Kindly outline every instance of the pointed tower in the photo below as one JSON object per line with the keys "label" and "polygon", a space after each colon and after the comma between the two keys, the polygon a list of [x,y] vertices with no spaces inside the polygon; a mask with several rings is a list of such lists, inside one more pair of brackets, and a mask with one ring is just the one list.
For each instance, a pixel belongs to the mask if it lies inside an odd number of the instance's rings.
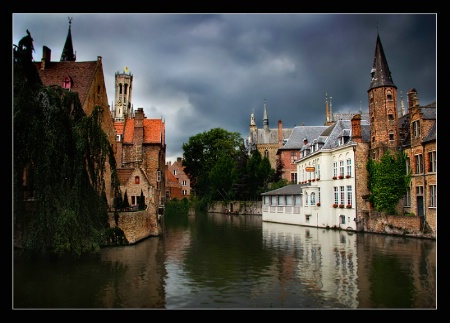
{"label": "pointed tower", "polygon": [[64,47],[61,56],[60,61],[76,61],[76,55],[74,54],[72,41],[71,30],[71,22],[73,18],[69,17],[69,28],[68,33]]}
{"label": "pointed tower", "polygon": [[[328,97],[326,92],[325,111],[326,109],[326,122],[324,124],[325,126],[329,126],[329,125],[333,124],[333,120],[331,108],[331,105],[329,105],[328,101]],[[329,102],[331,103],[331,101]],[[331,100],[331,97],[330,98]]]}
{"label": "pointed tower", "polygon": [[371,159],[379,160],[384,153],[388,150],[395,151],[399,145],[398,119],[397,88],[393,82],[389,68],[379,35],[377,33],[375,52],[371,74],[371,78],[370,87],[368,91],[369,109],[371,137]]}
{"label": "pointed tower", "polygon": [[129,71],[128,67],[125,66],[122,73],[118,72],[115,73],[115,103],[113,111],[113,116],[115,121],[123,121],[128,118],[132,118],[134,113],[131,102],[132,96],[132,90],[133,76]]}
{"label": "pointed tower", "polygon": [[250,118],[250,130],[249,143],[252,144],[254,143],[254,138],[257,131],[257,128],[254,116],[254,112],[252,111]]}
{"label": "pointed tower", "polygon": [[263,127],[265,132],[269,132],[269,121],[268,116],[266,103],[266,99],[264,99],[264,112],[263,123]]}

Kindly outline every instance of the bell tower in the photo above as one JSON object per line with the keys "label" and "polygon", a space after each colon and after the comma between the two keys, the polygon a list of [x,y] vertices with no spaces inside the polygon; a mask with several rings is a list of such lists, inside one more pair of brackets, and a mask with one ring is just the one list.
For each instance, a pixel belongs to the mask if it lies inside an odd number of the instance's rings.
{"label": "bell tower", "polygon": [[132,89],[133,75],[129,71],[128,67],[125,66],[122,73],[118,72],[115,73],[115,96],[114,111],[113,115],[115,121],[123,121],[128,118],[132,118],[134,113],[131,102],[132,96]]}
{"label": "bell tower", "polygon": [[380,39],[379,35],[377,35],[375,54],[371,71],[371,80],[368,92],[371,140],[370,157],[375,160],[379,160],[387,150],[395,151],[399,144],[398,117],[397,88],[393,82],[389,68]]}

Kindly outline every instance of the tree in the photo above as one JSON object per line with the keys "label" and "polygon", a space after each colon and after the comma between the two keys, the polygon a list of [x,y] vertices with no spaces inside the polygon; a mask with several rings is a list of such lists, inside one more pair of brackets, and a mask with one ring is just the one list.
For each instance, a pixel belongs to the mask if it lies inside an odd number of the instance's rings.
{"label": "tree", "polygon": [[228,155],[233,161],[241,150],[243,145],[243,140],[240,134],[235,132],[230,132],[220,128],[213,128],[213,129],[203,132],[189,138],[188,142],[182,144],[183,154],[183,164],[185,171],[189,176],[191,183],[191,187],[196,195],[201,198],[211,196],[211,192],[209,182],[209,174],[219,160],[224,155]]}
{"label": "tree", "polygon": [[127,190],[125,190],[123,201],[122,208],[126,208],[130,207],[129,200],[128,202]]}
{"label": "tree", "polygon": [[144,210],[146,205],[145,204],[145,198],[142,190],[141,188],[141,193],[139,201],[139,210]]}
{"label": "tree", "polygon": [[404,151],[393,154],[388,150],[381,158],[379,162],[371,159],[367,162],[368,178],[368,187],[371,193],[368,200],[373,203],[374,208],[378,211],[385,212],[389,214],[396,214],[396,207],[401,198],[406,194],[411,178],[411,173],[406,173],[406,167],[407,157]]}
{"label": "tree", "polygon": [[234,170],[236,166],[234,160],[228,155],[222,155],[214,166],[211,170],[209,174],[209,182],[211,194],[211,199],[216,200],[223,200],[227,202],[234,198],[234,193],[232,190],[233,183],[235,182],[234,174],[233,170]]}
{"label": "tree", "polygon": [[[102,107],[95,106],[91,115],[86,115],[76,92],[71,92],[56,85],[44,87],[33,63],[31,53],[33,49],[30,33],[14,49],[14,139],[14,225],[15,233],[20,234],[22,247],[27,250],[76,255],[99,251],[105,229],[109,227],[104,179],[106,162],[108,161],[115,175],[115,158],[106,136],[101,127]],[[33,215],[24,210],[24,193],[34,191]],[[117,178],[111,178],[115,191],[119,190]]]}

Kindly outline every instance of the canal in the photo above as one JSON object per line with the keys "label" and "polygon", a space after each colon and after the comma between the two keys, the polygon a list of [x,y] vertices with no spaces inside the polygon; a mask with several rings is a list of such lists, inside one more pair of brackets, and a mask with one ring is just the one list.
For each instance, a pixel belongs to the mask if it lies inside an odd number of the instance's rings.
{"label": "canal", "polygon": [[159,237],[151,237],[131,246],[102,249],[99,255],[73,259],[57,259],[49,257],[30,257],[14,249],[12,309],[102,309],[109,308],[132,309],[371,309],[437,309],[436,290],[436,240],[332,230],[262,222],[260,215],[228,215],[216,213],[199,213],[190,216],[164,219],[164,234]]}

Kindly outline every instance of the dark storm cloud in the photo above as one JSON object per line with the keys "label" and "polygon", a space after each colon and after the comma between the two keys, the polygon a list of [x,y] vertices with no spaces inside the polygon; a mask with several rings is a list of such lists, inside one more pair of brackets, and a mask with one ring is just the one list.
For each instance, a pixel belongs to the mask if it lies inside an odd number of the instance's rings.
{"label": "dark storm cloud", "polygon": [[164,118],[166,126],[167,161],[182,155],[181,145],[193,135],[217,127],[238,132],[245,138],[249,132],[250,113],[254,112],[258,127],[262,127],[264,98],[267,102],[270,127],[276,127],[278,120],[282,120],[284,128],[299,125],[323,125],[325,118],[325,96],[332,97],[333,112],[367,112],[367,96],[377,34],[379,33],[394,81],[405,102],[407,91],[414,87],[418,91],[420,103],[424,105],[436,100],[436,14],[163,14],[13,14],[13,41],[16,45],[27,29],[31,31],[35,47],[34,60],[41,60],[43,44],[52,49],[52,60],[59,60],[68,31],[68,16],[73,17],[72,38],[78,61],[91,61],[102,55],[109,102],[114,100],[114,74],[128,66],[134,78],[133,102],[134,108],[143,107],[147,118]]}

